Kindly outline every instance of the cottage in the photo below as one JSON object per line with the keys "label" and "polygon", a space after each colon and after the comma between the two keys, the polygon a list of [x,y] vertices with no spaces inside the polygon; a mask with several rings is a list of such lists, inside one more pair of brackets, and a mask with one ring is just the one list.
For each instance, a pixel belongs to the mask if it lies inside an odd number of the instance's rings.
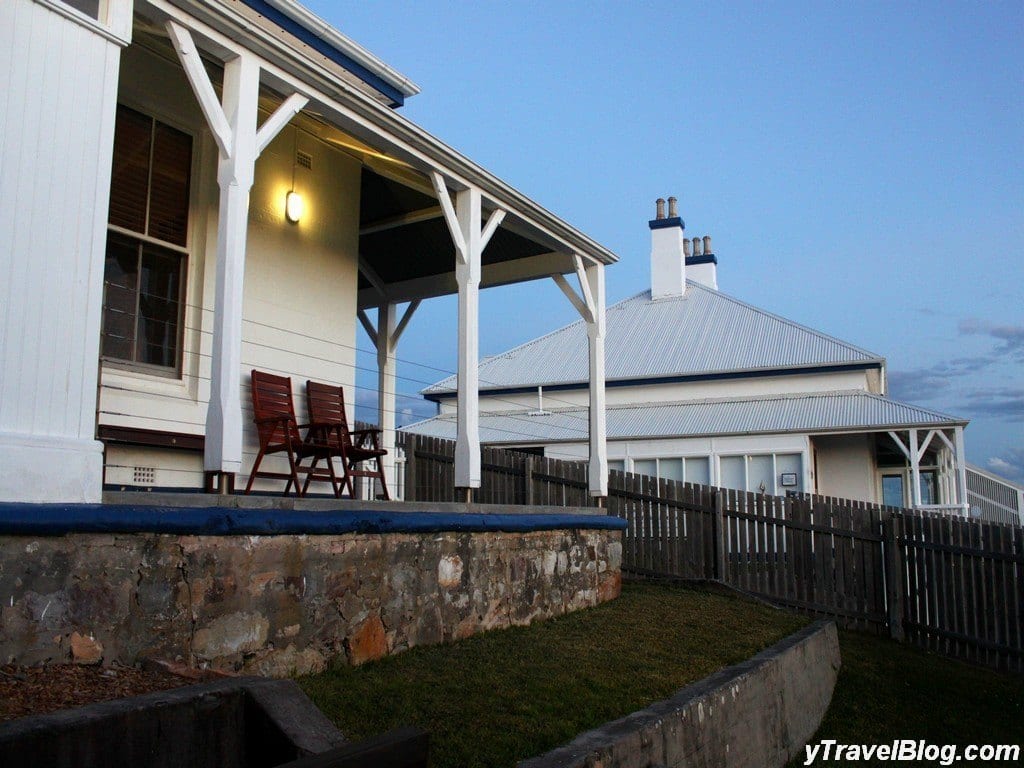
{"label": "cottage", "polygon": [[[967,421],[888,398],[884,357],[768,312],[718,290],[718,261],[708,236],[688,239],[673,197],[666,213],[662,199],[650,224],[651,240],[651,289],[607,308],[607,430],[610,468],[654,476],[778,495],[791,491],[816,493],[896,505],[963,510],[967,497],[962,433]],[[585,328],[578,322],[481,362],[482,441],[563,458],[586,457],[585,360],[579,352]],[[439,416],[406,427],[410,432],[446,438],[454,437],[455,379],[449,378],[423,390],[423,396],[438,403]]]}
{"label": "cottage", "polygon": [[408,79],[292,0],[8,0],[0,4],[0,45],[13,54],[0,74],[2,155],[0,159],[0,261],[6,268],[0,291],[0,501],[100,501],[103,486],[230,491],[251,469],[256,447],[249,410],[248,371],[257,368],[293,377],[299,410],[306,379],[353,387],[357,324],[367,328],[379,352],[379,421],[387,449],[394,445],[395,347],[422,299],[459,294],[459,368],[456,485],[469,489],[480,484],[477,385],[477,325],[479,288],[552,276],[575,275],[580,287],[569,291],[585,319],[592,494],[606,492],[603,385],[604,269],[616,256],[399,114],[397,109],[419,89]]}

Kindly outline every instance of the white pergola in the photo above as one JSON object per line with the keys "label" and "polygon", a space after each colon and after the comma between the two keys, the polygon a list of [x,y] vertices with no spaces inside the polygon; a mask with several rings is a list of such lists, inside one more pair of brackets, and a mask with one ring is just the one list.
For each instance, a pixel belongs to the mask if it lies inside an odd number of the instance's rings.
{"label": "white pergola", "polygon": [[[359,320],[376,346],[379,377],[379,415],[384,445],[394,455],[396,382],[395,353],[400,338],[423,298],[458,292],[458,431],[454,484],[468,493],[481,483],[478,383],[479,291],[482,286],[552,277],[588,324],[590,391],[590,494],[599,498],[607,495],[604,369],[605,301],[604,266],[615,261],[614,255],[358,89],[282,62],[283,48],[271,32],[254,28],[229,7],[212,8],[198,3],[148,0],[144,3],[163,25],[185,71],[218,148],[219,219],[217,226],[215,303],[212,350],[211,397],[206,420],[204,468],[213,485],[226,492],[232,476],[242,470],[243,424],[241,396],[242,303],[249,195],[258,156],[283,127],[304,108],[402,167],[381,163],[378,172],[391,179],[432,194],[436,204],[362,227],[362,236],[442,218],[451,239],[451,261],[431,274],[407,280],[383,278],[370,259],[360,256],[360,271],[368,285],[359,295]],[[484,251],[499,230],[543,247],[543,252],[488,263]],[[271,116],[257,126],[261,87],[284,96]],[[200,57],[200,52],[224,66],[220,99]],[[244,45],[235,31],[225,32],[224,23],[237,24],[247,37]],[[378,320],[374,325],[365,310],[376,307]],[[564,275],[574,274],[579,285],[576,291]],[[403,302],[409,305],[400,319],[396,310]]]}

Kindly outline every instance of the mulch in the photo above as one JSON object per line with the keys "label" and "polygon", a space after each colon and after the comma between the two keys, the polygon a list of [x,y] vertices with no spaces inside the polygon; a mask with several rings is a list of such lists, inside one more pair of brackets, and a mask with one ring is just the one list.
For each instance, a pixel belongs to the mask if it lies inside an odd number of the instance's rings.
{"label": "mulch", "polygon": [[46,713],[87,704],[178,687],[197,682],[160,670],[151,671],[116,665],[103,667],[62,664],[30,667],[0,666],[0,721]]}

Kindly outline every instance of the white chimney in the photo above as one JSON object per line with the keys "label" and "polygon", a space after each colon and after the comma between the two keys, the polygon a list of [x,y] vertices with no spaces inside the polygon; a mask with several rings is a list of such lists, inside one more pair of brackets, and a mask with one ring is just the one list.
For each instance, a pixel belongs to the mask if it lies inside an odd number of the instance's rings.
{"label": "white chimney", "polygon": [[664,199],[657,199],[656,219],[649,221],[651,233],[651,299],[657,299],[683,296],[686,283],[686,256],[684,252],[684,223],[678,215],[676,198],[669,197],[669,217],[664,216]]}
{"label": "white chimney", "polygon": [[712,250],[711,237],[706,235],[702,238],[692,238],[692,249],[693,255],[687,254],[685,259],[687,274],[690,280],[702,284],[715,290],[718,290],[717,277],[717,258]]}

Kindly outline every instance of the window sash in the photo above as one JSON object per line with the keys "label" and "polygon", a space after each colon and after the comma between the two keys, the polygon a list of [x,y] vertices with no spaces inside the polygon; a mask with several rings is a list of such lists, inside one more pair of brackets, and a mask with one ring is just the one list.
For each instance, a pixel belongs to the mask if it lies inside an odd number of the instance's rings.
{"label": "window sash", "polygon": [[100,351],[104,359],[123,362],[158,371],[179,370],[181,362],[192,163],[192,136],[120,104],[117,110],[104,285],[104,319]]}

